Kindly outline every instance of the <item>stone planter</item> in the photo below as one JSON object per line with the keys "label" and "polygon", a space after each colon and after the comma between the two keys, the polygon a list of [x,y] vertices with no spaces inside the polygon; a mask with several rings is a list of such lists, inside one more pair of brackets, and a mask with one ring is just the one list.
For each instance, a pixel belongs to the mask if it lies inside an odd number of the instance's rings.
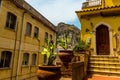
{"label": "stone planter", "polygon": [[74,59],[73,57],[72,62],[80,62],[80,54],[74,54]]}
{"label": "stone planter", "polygon": [[37,76],[39,80],[59,80],[61,77],[61,71],[60,70],[61,66],[39,66],[39,69],[37,71]]}
{"label": "stone planter", "polygon": [[64,66],[68,67],[68,65],[71,61],[73,57],[74,57],[73,52],[72,50],[60,50],[58,56],[59,54],[59,57],[61,60]]}
{"label": "stone planter", "polygon": [[89,52],[90,54],[89,50],[85,50],[87,51],[81,51],[80,54],[80,61],[83,62],[84,62],[84,77],[88,76],[87,75],[88,62]]}

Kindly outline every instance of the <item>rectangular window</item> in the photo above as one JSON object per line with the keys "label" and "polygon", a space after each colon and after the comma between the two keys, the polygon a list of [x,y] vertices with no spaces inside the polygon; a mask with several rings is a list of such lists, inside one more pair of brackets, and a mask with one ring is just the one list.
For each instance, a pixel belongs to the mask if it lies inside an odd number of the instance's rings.
{"label": "rectangular window", "polygon": [[27,36],[31,36],[32,28],[32,24],[28,22],[27,21],[26,28],[26,34]]}
{"label": "rectangular window", "polygon": [[38,38],[39,30],[39,28],[35,27],[34,30],[34,37],[37,38]]}
{"label": "rectangular window", "polygon": [[24,53],[23,58],[22,65],[28,65],[29,61],[29,53]]}
{"label": "rectangular window", "polygon": [[45,32],[45,41],[47,44],[48,40],[48,34],[49,33]]}
{"label": "rectangular window", "polygon": [[17,19],[16,15],[13,14],[9,12],[8,11],[6,23],[6,27],[11,29],[15,29],[16,23],[16,19]]}
{"label": "rectangular window", "polygon": [[12,54],[11,52],[7,51],[3,51],[0,55],[0,68],[3,68],[10,67],[11,60]]}
{"label": "rectangular window", "polygon": [[35,54],[33,54],[32,57],[32,65],[36,65],[36,59],[37,55]]}

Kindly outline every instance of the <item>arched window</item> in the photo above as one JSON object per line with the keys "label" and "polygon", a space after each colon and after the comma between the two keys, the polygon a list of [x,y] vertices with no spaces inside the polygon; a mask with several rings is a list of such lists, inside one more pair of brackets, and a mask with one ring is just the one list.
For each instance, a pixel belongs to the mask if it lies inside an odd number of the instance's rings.
{"label": "arched window", "polygon": [[11,59],[12,56],[12,52],[8,51],[3,51],[0,55],[0,68],[10,67]]}
{"label": "arched window", "polygon": [[29,53],[25,53],[24,52],[23,57],[22,65],[28,65],[29,61]]}
{"label": "arched window", "polygon": [[37,55],[36,54],[32,54],[32,65],[36,65],[36,61]]}

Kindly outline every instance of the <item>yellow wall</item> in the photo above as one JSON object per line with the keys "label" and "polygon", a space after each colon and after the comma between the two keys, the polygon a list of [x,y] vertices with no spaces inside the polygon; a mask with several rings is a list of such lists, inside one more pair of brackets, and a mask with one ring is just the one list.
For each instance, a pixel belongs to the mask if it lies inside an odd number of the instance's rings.
{"label": "yellow wall", "polygon": [[[49,36],[51,34],[53,38],[54,42],[56,39],[56,32],[51,29],[47,26],[41,22],[37,20],[34,17],[33,19],[29,13],[25,13],[24,19],[23,30],[23,34],[22,32],[21,34],[22,20],[22,16],[24,11],[23,9],[18,7],[12,3],[8,0],[2,0],[2,4],[0,8],[0,39],[0,54],[3,51],[11,51],[12,53],[12,59],[11,66],[10,68],[6,68],[0,69],[0,79],[9,80],[12,75],[13,80],[15,80],[15,77],[17,73],[17,67],[19,51],[20,39],[20,35],[22,34],[22,42],[20,54],[20,59],[19,68],[18,72],[20,76],[19,75],[19,79],[25,79],[30,77],[34,77],[36,74],[36,70],[39,68],[36,66],[43,63],[43,54],[42,56],[39,52],[44,44],[44,38],[45,32],[48,32]],[[17,24],[18,30],[13,30],[6,28],[5,24],[6,24],[7,11],[8,12],[10,12],[16,15],[17,17]],[[30,22],[32,25],[32,35],[29,37],[25,35],[26,27],[26,22]],[[22,63],[23,53],[29,53],[29,62],[28,66],[23,66]],[[32,54],[34,53],[37,54],[37,64],[34,66],[31,65],[32,58]],[[34,32],[34,28],[36,25],[39,29],[39,35],[38,39],[34,38],[33,36]],[[16,40],[16,48],[14,53],[15,43],[15,38]],[[16,39],[16,35],[17,33],[17,37]],[[13,66],[12,64],[13,62]]]}
{"label": "yellow wall", "polygon": [[120,5],[120,0],[112,0],[114,5]]}
{"label": "yellow wall", "polygon": [[[119,4],[120,4],[120,0],[105,0],[105,3],[105,4],[102,2],[103,9],[98,8],[101,7],[102,7],[102,6],[84,7],[86,8],[84,8],[80,11],[78,11],[76,12],[80,21],[81,25],[81,36],[83,40],[87,42],[88,38],[92,37],[91,38],[91,43],[90,47],[94,49],[96,48],[95,33],[95,27],[97,27],[101,24],[105,25],[109,27],[110,37],[111,38],[110,41],[111,42],[110,45],[111,43],[110,48],[112,49],[110,49],[113,54],[112,50],[116,49],[116,42],[115,35],[118,31],[118,27],[120,27],[119,20],[120,22],[120,16],[118,13],[116,16],[116,12],[117,14],[120,10],[120,8],[119,7],[113,8],[106,8],[108,9],[104,8],[105,7],[115,6]],[[86,30],[87,29],[90,31],[86,32]],[[103,1],[104,1],[104,0],[101,0]],[[93,10],[94,9],[96,10]]]}
{"label": "yellow wall", "polygon": [[[115,16],[107,17],[98,16],[92,17],[94,16],[90,17],[89,16],[89,21],[87,18],[83,18],[81,19],[80,17],[80,21],[82,25],[81,28],[82,28],[81,33],[82,33],[82,37],[84,40],[88,40],[86,39],[91,36],[90,32],[92,32],[95,26],[99,24],[99,23],[103,23],[110,26],[112,28],[112,32],[113,36],[112,34],[113,37],[118,30],[119,25],[120,26],[119,22],[120,18],[120,16],[117,16],[113,17]],[[87,32],[86,32],[86,28],[87,28],[91,31]],[[114,49],[116,47],[114,43]],[[92,46],[95,44],[91,44]],[[93,26],[91,24],[92,22]],[[113,39],[115,38],[114,36]],[[93,33],[92,35],[94,35]],[[89,34],[89,35],[88,36],[88,34]],[[114,39],[114,41],[115,41],[115,40]]]}
{"label": "yellow wall", "polygon": [[105,7],[112,6],[114,5],[112,0],[105,0]]}

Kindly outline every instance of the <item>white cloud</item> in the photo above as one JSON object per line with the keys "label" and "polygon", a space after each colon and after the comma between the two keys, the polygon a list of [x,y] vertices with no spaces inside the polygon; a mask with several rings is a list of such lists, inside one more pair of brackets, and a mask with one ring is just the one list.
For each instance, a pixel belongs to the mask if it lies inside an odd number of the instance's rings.
{"label": "white cloud", "polygon": [[75,12],[76,11],[81,9],[81,6],[83,2],[84,1],[86,0],[25,0],[29,3],[35,8],[44,16],[54,24],[56,25],[60,22],[64,22],[66,23],[74,21],[77,19],[77,16]]}

